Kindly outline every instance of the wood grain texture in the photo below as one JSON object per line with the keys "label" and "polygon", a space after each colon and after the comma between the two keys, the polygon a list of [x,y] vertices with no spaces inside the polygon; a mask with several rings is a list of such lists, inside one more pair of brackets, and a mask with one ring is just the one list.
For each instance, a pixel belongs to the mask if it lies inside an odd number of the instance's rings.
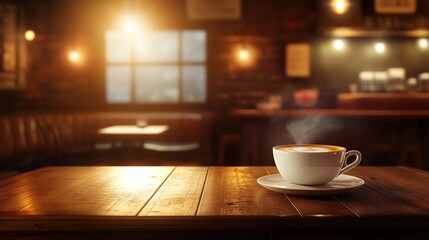
{"label": "wood grain texture", "polygon": [[[353,174],[365,180],[365,185],[374,191],[390,200],[391,201],[384,200],[379,204],[384,204],[384,208],[391,202],[391,204],[397,207],[399,206],[408,210],[406,214],[425,214],[429,213],[429,186],[426,184],[429,180],[429,174],[424,174],[415,172],[408,169],[395,166],[389,167],[360,167],[352,170]],[[393,208],[389,210],[390,214],[404,214],[404,212],[395,212]]]}
{"label": "wood grain texture", "polygon": [[198,206],[203,189],[208,169],[208,167],[177,167],[139,214],[139,216],[162,216],[166,215],[171,216],[193,216],[197,213]]}
{"label": "wood grain texture", "polygon": [[[324,197],[310,198],[305,198],[292,196],[288,196],[289,199],[293,204],[299,213],[304,217],[317,217],[340,216],[353,216],[356,214],[351,211],[348,208],[331,196]],[[270,174],[277,174],[279,173],[276,167],[266,167],[267,172]]]}
{"label": "wood grain texture", "polygon": [[106,215],[135,216],[163,182],[174,168],[170,167],[136,168],[130,167],[53,167],[42,169],[31,174],[16,178],[0,183],[0,187],[3,191],[0,195],[0,214],[27,215],[85,215],[89,216]]}
{"label": "wood grain texture", "polygon": [[376,231],[383,237],[387,230],[390,236],[405,235],[410,231],[417,236],[421,234],[429,234],[429,212],[427,206],[427,188],[425,183],[429,182],[429,176],[427,172],[405,167],[358,167],[347,174],[359,176],[367,181],[365,185],[349,193],[332,197],[312,198],[292,197],[270,191],[258,185],[256,179],[271,173],[277,173],[276,167],[52,167],[41,169],[13,177],[0,183],[0,238],[5,235],[21,237],[21,233],[34,239],[50,236],[61,237],[71,233],[80,239],[79,233],[90,232],[101,238],[109,238],[111,233],[139,238],[157,232],[160,238],[176,236],[186,232],[195,232],[207,237],[216,235],[216,240],[231,233],[232,237],[238,237],[244,232],[256,232],[250,236],[278,238],[293,236],[313,239],[321,231],[329,235],[340,229],[344,237],[367,231]]}
{"label": "wood grain texture", "polygon": [[257,178],[268,174],[263,167],[210,167],[197,216],[224,216],[228,215],[245,216],[250,216],[255,215],[262,216],[266,215],[285,216],[300,216],[285,196],[270,191],[260,186],[256,182]]}

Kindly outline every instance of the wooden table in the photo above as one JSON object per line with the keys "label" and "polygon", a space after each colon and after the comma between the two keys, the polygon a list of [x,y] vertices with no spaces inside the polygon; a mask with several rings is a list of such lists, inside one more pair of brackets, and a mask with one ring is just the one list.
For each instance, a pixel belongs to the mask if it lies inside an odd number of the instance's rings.
{"label": "wooden table", "polygon": [[97,131],[97,138],[96,142],[99,144],[105,144],[106,141],[109,144],[113,143],[114,147],[118,142],[121,143],[120,146],[124,146],[126,150],[127,155],[133,155],[133,150],[136,145],[140,148],[143,142],[149,140],[155,140],[159,138],[161,134],[165,133],[170,127],[166,125],[148,125],[144,127],[139,127],[135,125],[115,125],[108,127],[102,128]]}
{"label": "wooden table", "polygon": [[365,180],[365,185],[344,195],[310,198],[288,196],[270,191],[258,185],[256,181],[259,177],[277,173],[276,167],[265,167],[47,167],[16,176],[0,182],[0,238],[15,239],[53,239],[58,237],[62,239],[162,239],[167,238],[182,239],[285,239],[293,238],[306,239],[313,237],[335,239],[368,239],[397,239],[401,236],[405,239],[418,238],[429,233],[429,172],[407,167],[357,167],[349,173]]}
{"label": "wooden table", "polygon": [[168,130],[169,127],[166,125],[149,125],[145,127],[140,127],[133,125],[115,125],[109,127],[103,128],[98,130],[98,135],[99,135],[105,138],[108,137],[116,139],[120,138],[123,139],[138,138],[139,140],[143,136],[147,137],[148,136],[161,134]]}

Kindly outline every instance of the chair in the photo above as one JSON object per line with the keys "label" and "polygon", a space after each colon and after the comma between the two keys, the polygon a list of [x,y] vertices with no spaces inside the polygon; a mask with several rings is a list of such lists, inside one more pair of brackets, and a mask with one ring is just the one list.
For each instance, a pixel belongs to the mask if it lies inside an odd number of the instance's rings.
{"label": "chair", "polygon": [[152,141],[145,141],[143,144],[145,159],[153,162],[157,165],[171,164],[180,165],[202,165],[205,160],[203,155],[204,149],[204,134],[205,136],[204,120],[200,114],[182,114],[172,115],[170,114],[158,119],[150,119],[148,120],[150,124],[167,123],[169,127],[168,131],[157,139]]}
{"label": "chair", "polygon": [[0,141],[1,145],[0,150],[0,164],[1,168],[0,173],[0,180],[17,174],[19,172],[15,169],[11,168],[10,164],[11,164],[12,157],[13,153],[13,146],[11,128],[10,119],[6,117],[0,117]]}
{"label": "chair", "polygon": [[235,133],[231,133],[227,134],[222,134],[219,141],[219,148],[218,165],[222,166],[225,165],[226,156],[227,152],[227,146],[234,146],[238,149],[239,148],[240,140],[240,135]]}

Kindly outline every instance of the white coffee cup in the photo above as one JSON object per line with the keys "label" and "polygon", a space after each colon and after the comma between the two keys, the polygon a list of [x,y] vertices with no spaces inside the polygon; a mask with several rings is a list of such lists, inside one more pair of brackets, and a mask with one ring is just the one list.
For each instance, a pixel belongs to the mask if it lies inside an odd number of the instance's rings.
{"label": "white coffee cup", "polygon": [[[362,156],[360,152],[356,150],[351,150],[346,152],[346,148],[339,146],[319,144],[294,144],[292,145],[281,145],[273,147],[273,154],[276,166],[282,177],[286,180],[295,184],[306,185],[322,185],[328,183],[341,174],[346,172],[357,166],[361,162]],[[352,163],[347,163],[347,158],[353,155],[357,156]]]}

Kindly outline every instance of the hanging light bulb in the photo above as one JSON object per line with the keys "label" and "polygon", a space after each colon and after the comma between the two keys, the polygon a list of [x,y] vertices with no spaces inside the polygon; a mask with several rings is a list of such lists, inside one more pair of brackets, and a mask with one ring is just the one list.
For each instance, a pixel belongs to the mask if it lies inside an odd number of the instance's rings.
{"label": "hanging light bulb", "polygon": [[241,61],[248,61],[250,57],[250,54],[248,50],[247,49],[243,47],[243,48],[240,49],[238,53],[238,56]]}
{"label": "hanging light bulb", "polygon": [[35,38],[35,32],[32,30],[27,30],[24,34],[25,39],[28,41],[33,41]]}
{"label": "hanging light bulb", "polygon": [[427,49],[429,47],[429,43],[427,39],[423,38],[419,38],[421,39],[418,39],[417,43],[419,47],[419,48],[423,49]]}
{"label": "hanging light bulb", "polygon": [[376,52],[380,54],[385,52],[386,47],[384,43],[382,42],[377,42],[376,44],[375,42],[374,48]]}
{"label": "hanging light bulb", "polygon": [[343,14],[347,12],[350,6],[350,4],[348,0],[332,0],[330,5],[331,5],[332,10],[337,14]]}
{"label": "hanging light bulb", "polygon": [[130,33],[137,30],[138,28],[138,23],[136,19],[131,16],[126,16],[122,21],[122,27],[124,32],[129,33]]}
{"label": "hanging light bulb", "polygon": [[334,49],[339,51],[343,49],[344,49],[345,43],[344,44],[344,40],[341,39],[338,39],[334,40],[332,44],[334,48]]}
{"label": "hanging light bulb", "polygon": [[75,50],[73,50],[69,52],[68,56],[69,60],[73,63],[78,63],[81,59],[81,54],[77,51]]}

